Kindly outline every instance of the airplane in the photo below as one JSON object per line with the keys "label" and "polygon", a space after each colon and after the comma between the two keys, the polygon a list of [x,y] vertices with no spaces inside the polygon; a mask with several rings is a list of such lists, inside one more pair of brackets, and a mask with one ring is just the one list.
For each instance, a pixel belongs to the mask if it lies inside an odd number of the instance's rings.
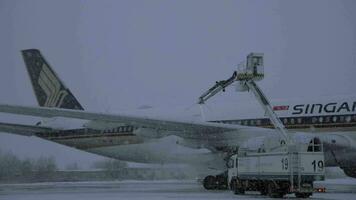
{"label": "airplane", "polygon": [[[40,51],[36,49],[22,50],[22,55],[29,75],[36,98],[39,106],[25,106],[0,104],[0,112],[14,114],[41,117],[45,119],[35,125],[29,125],[10,123],[0,123],[0,131],[27,136],[33,136],[92,153],[120,160],[144,163],[153,163],[188,164],[199,169],[203,175],[208,175],[213,170],[221,172],[226,170],[225,159],[245,141],[249,139],[264,136],[273,136],[277,134],[268,118],[260,112],[260,116],[251,116],[244,118],[223,118],[206,121],[200,121],[189,119],[180,119],[165,117],[155,117],[145,114],[111,114],[86,111],[69,89],[65,85],[42,55]],[[346,98],[307,102],[303,101],[287,102],[276,102],[273,108],[279,115],[286,126],[293,134],[312,139],[317,136],[323,141],[326,158],[326,166],[340,166],[348,176],[356,177],[356,129],[356,98]],[[53,126],[48,122],[59,121],[69,122],[73,120],[80,120],[79,125],[74,128]]]}

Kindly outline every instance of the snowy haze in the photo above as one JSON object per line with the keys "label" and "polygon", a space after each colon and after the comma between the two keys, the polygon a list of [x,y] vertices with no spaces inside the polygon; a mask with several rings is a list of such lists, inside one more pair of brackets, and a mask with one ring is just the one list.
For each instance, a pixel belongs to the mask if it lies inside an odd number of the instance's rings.
{"label": "snowy haze", "polygon": [[[118,112],[148,105],[155,107],[192,106],[200,94],[217,80],[224,79],[231,75],[236,66],[251,51],[264,53],[266,78],[259,84],[270,98],[281,99],[355,94],[356,54],[356,1],[343,1],[209,1],[205,0],[179,1],[154,0],[150,1],[74,1],[70,0],[62,1],[33,0],[29,1],[0,0],[0,88],[1,94],[0,103],[7,103],[25,105],[37,105],[20,53],[20,49],[39,48],[54,69],[86,109],[96,111]],[[76,161],[84,163],[100,158],[38,139],[0,134],[0,148],[24,156],[54,155],[59,163],[68,163]],[[217,102],[235,99],[243,103],[249,101],[252,97],[237,97],[236,93],[228,92],[217,97]],[[0,114],[0,121],[31,122],[35,120]]]}

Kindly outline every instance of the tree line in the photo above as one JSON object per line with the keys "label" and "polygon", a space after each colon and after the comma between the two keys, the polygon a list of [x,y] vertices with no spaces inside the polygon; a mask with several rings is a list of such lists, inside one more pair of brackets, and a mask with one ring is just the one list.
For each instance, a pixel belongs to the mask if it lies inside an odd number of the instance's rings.
{"label": "tree line", "polygon": [[24,159],[20,159],[11,152],[4,152],[0,150],[0,181],[5,180],[14,179],[19,177],[28,179],[31,178],[44,179],[51,176],[57,169],[57,166],[54,157],[40,157],[36,159],[29,159],[31,158]]}

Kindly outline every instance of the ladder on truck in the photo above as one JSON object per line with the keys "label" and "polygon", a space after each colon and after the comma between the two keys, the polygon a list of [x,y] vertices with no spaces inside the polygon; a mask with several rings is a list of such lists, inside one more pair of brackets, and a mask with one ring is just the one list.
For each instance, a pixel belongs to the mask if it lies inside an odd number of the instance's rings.
{"label": "ladder on truck", "polygon": [[[271,122],[279,134],[284,140],[287,147],[289,156],[290,164],[290,176],[291,190],[292,192],[300,189],[301,175],[300,160],[300,156],[297,151],[297,149],[292,139],[290,138],[284,125],[277,115],[274,111],[268,99],[255,82],[264,79],[263,64],[263,54],[259,53],[250,53],[247,57],[247,61],[245,65],[240,66],[238,70],[233,72],[232,76],[226,80],[216,81],[215,85],[202,94],[198,99],[198,104],[202,105],[209,99],[214,96],[221,91],[225,92],[225,88],[235,83],[237,91],[251,91],[264,110],[268,116]],[[294,177],[297,177],[297,188],[295,187],[294,182]]]}

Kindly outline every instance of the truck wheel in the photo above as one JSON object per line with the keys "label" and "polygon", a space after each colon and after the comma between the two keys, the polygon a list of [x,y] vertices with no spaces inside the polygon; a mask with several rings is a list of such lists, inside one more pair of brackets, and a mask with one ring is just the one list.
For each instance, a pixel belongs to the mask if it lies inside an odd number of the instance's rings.
{"label": "truck wheel", "polygon": [[267,182],[263,182],[261,183],[260,184],[259,188],[261,195],[267,195],[268,193],[268,183]]}
{"label": "truck wheel", "polygon": [[267,188],[262,188],[260,191],[261,195],[267,195],[268,193],[268,192]]}
{"label": "truck wheel", "polygon": [[238,180],[236,180],[236,184],[234,192],[234,194],[245,194],[245,191],[242,181]]}
{"label": "truck wheel", "polygon": [[313,194],[311,193],[295,193],[295,196],[298,198],[308,198]]}
{"label": "truck wheel", "polygon": [[241,188],[240,188],[239,192],[241,193],[239,194],[245,194],[245,189]]}
{"label": "truck wheel", "polygon": [[269,182],[267,185],[268,196],[272,197],[274,193],[274,187],[272,182]]}
{"label": "truck wheel", "polygon": [[224,190],[228,189],[227,186],[227,177],[221,175],[217,175],[215,178],[217,185],[217,189],[222,190]]}
{"label": "truck wheel", "polygon": [[230,189],[231,191],[235,191],[236,187],[236,180],[234,179],[232,179],[230,183]]}
{"label": "truck wheel", "polygon": [[239,195],[245,194],[245,190],[242,188],[237,188],[234,190],[234,194],[238,195],[241,194]]}
{"label": "truck wheel", "polygon": [[205,177],[203,181],[203,185],[206,190],[212,190],[217,188],[216,180],[215,176],[209,175],[210,176]]}
{"label": "truck wheel", "polygon": [[274,198],[280,198],[284,196],[284,194],[277,191],[273,182],[269,182],[268,185],[267,189],[268,193],[267,191],[269,197]]}

